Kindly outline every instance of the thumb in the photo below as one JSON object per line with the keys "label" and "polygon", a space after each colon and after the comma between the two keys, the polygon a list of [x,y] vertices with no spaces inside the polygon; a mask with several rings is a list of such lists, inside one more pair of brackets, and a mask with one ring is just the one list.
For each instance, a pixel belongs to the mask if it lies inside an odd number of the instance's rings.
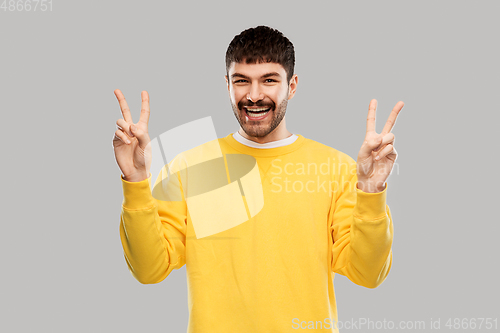
{"label": "thumb", "polygon": [[382,137],[377,137],[379,138],[374,138],[370,140],[365,141],[360,150],[359,155],[358,153],[358,158],[362,158],[364,159],[369,157],[372,156],[372,151],[376,150],[374,149],[378,147],[379,147],[382,142]]}
{"label": "thumb", "polygon": [[134,125],[131,125],[130,128],[131,131],[134,136],[138,139],[139,145],[142,149],[145,149],[149,142],[150,141],[149,138],[148,134],[144,131],[138,128]]}
{"label": "thumb", "polygon": [[381,145],[383,141],[383,137],[379,137],[381,138],[376,139],[373,144],[373,148],[371,148],[375,151],[378,151],[380,149],[380,145]]}

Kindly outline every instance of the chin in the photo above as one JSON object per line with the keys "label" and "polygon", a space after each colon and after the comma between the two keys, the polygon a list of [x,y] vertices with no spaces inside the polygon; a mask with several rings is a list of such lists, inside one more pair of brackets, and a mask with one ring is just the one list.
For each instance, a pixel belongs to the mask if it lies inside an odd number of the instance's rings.
{"label": "chin", "polygon": [[249,136],[252,137],[260,137],[258,138],[265,137],[268,133],[266,132],[254,131],[246,129],[243,127],[244,132]]}
{"label": "chin", "polygon": [[253,126],[245,124],[246,125],[241,126],[243,130],[248,136],[252,137],[256,137],[260,138],[265,137],[270,134],[273,130],[269,127],[265,128],[256,128]]}

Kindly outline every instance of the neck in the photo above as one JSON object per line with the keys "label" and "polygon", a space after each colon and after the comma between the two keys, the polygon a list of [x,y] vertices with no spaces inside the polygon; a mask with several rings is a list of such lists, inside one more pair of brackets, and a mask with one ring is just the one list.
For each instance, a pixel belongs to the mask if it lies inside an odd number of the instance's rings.
{"label": "neck", "polygon": [[289,137],[293,135],[286,128],[285,118],[283,118],[283,119],[279,125],[270,133],[263,137],[255,137],[247,135],[241,127],[241,125],[238,131],[240,135],[247,139],[255,142],[261,144],[281,140]]}

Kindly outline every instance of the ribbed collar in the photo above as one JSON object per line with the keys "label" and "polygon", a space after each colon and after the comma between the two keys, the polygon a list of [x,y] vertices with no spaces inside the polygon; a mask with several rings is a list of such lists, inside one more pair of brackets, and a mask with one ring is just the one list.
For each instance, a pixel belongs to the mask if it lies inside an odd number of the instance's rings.
{"label": "ribbed collar", "polygon": [[233,138],[233,133],[231,133],[224,138],[226,143],[236,150],[248,155],[263,157],[268,157],[277,156],[290,153],[300,148],[304,143],[306,139],[301,135],[297,134],[298,138],[292,143],[284,146],[266,149],[250,147],[243,144],[239,142]]}
{"label": "ribbed collar", "polygon": [[256,148],[265,149],[274,148],[283,146],[288,145],[294,142],[298,137],[296,134],[293,134],[289,137],[279,140],[266,143],[258,143],[250,140],[244,137],[237,131],[238,132],[233,133],[233,138],[237,141],[247,146]]}

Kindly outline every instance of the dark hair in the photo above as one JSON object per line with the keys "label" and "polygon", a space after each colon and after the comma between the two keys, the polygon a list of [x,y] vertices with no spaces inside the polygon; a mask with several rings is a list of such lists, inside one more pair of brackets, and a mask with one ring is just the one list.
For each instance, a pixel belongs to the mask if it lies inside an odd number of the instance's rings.
{"label": "dark hair", "polygon": [[252,64],[264,62],[272,62],[281,64],[284,68],[287,74],[287,81],[290,82],[294,72],[295,56],[293,44],[278,30],[265,26],[259,26],[245,30],[233,38],[227,49],[225,58],[226,62],[226,72],[228,73],[230,67],[233,62],[240,63],[244,60],[248,64]]}

